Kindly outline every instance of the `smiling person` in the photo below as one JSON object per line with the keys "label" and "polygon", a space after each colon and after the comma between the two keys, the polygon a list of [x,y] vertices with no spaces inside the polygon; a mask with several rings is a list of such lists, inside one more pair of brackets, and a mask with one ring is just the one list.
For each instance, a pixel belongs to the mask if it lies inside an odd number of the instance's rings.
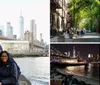
{"label": "smiling person", "polygon": [[17,64],[11,56],[7,51],[1,51],[0,56],[0,85],[19,85],[18,79],[21,73],[20,70],[19,66]]}

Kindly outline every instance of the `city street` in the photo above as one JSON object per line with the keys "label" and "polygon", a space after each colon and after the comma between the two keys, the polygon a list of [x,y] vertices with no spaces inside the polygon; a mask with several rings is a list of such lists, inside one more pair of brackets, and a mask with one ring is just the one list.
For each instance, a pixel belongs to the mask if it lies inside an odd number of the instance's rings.
{"label": "city street", "polygon": [[86,33],[85,35],[81,36],[76,36],[74,35],[73,39],[69,39],[69,37],[65,39],[63,36],[59,37],[58,36],[51,38],[51,42],[100,42],[100,34],[96,33],[92,32],[94,33]]}

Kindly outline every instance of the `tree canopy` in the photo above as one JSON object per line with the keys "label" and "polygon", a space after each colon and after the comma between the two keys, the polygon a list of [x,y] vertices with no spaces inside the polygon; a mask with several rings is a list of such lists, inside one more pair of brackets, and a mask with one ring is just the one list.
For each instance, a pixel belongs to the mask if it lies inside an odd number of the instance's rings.
{"label": "tree canopy", "polygon": [[100,29],[100,1],[98,0],[70,0],[69,8],[70,10],[71,18],[72,22],[71,20],[71,26],[77,28],[86,28],[88,31],[89,29],[94,32],[95,31],[98,29]]}

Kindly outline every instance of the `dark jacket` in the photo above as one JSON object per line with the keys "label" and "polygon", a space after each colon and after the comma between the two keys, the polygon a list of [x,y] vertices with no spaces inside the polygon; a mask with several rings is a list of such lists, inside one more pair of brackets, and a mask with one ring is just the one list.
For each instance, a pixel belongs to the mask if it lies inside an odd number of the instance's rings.
{"label": "dark jacket", "polygon": [[16,63],[14,60],[15,59],[12,59],[9,55],[8,60],[9,61],[5,64],[1,62],[1,59],[0,62],[0,83],[1,81],[3,85],[19,85],[18,80],[17,76],[18,78],[18,71]]}

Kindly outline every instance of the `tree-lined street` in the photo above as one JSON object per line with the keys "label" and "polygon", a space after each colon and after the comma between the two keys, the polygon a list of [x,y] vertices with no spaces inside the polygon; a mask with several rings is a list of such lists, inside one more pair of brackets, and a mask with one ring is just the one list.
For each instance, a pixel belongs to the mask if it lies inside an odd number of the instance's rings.
{"label": "tree-lined street", "polygon": [[67,22],[66,21],[66,26],[62,28],[62,31],[56,30],[59,28],[54,29],[52,26],[52,30],[53,29],[51,33],[51,42],[99,42],[100,40],[100,1],[98,0],[65,0],[67,1],[66,5],[68,10],[67,11],[68,14],[65,15],[69,17],[65,18]]}
{"label": "tree-lined street", "polygon": [[75,30],[84,28],[89,31],[94,32],[100,32],[99,28],[100,30],[100,1],[98,0],[70,0],[70,4],[69,7],[71,15],[72,21],[71,27],[75,27],[76,29]]}

